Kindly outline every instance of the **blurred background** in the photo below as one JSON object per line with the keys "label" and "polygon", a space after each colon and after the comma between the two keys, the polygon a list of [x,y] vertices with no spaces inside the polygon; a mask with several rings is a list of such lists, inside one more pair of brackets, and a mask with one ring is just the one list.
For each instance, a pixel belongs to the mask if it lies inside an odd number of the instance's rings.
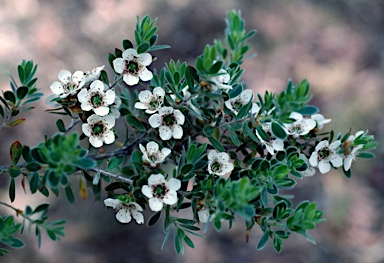
{"label": "blurred background", "polygon": [[[292,0],[271,0],[267,1],[245,0],[232,1],[190,0],[66,0],[0,0],[0,90],[9,90],[8,70],[16,76],[16,68],[23,58],[38,63],[38,86],[47,95],[51,94],[49,87],[62,69],[86,71],[103,64],[111,74],[107,58],[115,47],[121,48],[121,39],[132,39],[136,17],[148,14],[158,18],[159,44],[168,44],[173,48],[152,53],[159,58],[149,68],[161,68],[170,58],[194,64],[194,57],[201,53],[205,44],[212,44],[214,38],[223,38],[226,12],[233,9],[241,10],[248,30],[257,28],[258,34],[251,41],[252,50],[257,56],[245,62],[243,80],[256,92],[263,94],[265,90],[279,92],[283,90],[289,77],[296,83],[306,77],[311,84],[314,99],[310,103],[320,108],[323,115],[333,120],[325,128],[344,134],[352,128],[352,133],[368,129],[381,144],[375,152],[378,158],[372,160],[362,160],[352,165],[354,178],[348,180],[338,171],[300,180],[294,194],[296,203],[307,199],[317,202],[327,220],[310,233],[317,242],[316,247],[297,234],[285,242],[281,255],[275,253],[270,242],[262,252],[255,249],[262,232],[257,229],[252,230],[249,243],[245,244],[244,223],[240,218],[231,230],[224,229],[218,233],[210,226],[205,239],[191,237],[197,246],[194,250],[187,248],[184,256],[175,254],[171,240],[164,250],[160,250],[164,236],[161,224],[151,228],[137,226],[135,222],[125,225],[117,223],[113,209],[106,210],[102,202],[94,201],[92,194],[84,201],[77,195],[75,205],[69,205],[64,196],[48,199],[52,206],[50,216],[52,220],[64,218],[68,220],[65,237],[57,243],[44,238],[40,250],[33,234],[22,235],[27,247],[14,251],[2,258],[2,262],[82,262],[182,262],[186,263],[213,262],[328,262],[369,263],[384,262],[384,183],[383,170],[384,98],[384,2],[379,0]],[[55,117],[44,111],[49,108],[42,101],[35,110],[30,112],[25,123],[11,129],[2,129],[0,136],[0,165],[10,163],[8,150],[11,143],[18,139],[24,144],[33,146],[42,141],[45,134],[51,136],[55,131]],[[22,209],[28,204],[32,207],[47,200],[38,194],[33,196],[24,193],[20,186],[13,205]],[[9,181],[2,179],[0,183],[0,200],[9,203],[7,188]],[[0,206],[0,214],[13,212]],[[146,211],[146,220],[152,212]]]}

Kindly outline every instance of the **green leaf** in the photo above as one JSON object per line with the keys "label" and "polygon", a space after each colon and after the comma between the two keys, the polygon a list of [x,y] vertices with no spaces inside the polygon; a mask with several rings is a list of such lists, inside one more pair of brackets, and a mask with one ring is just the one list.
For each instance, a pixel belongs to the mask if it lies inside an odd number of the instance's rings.
{"label": "green leaf", "polygon": [[134,127],[140,131],[145,131],[147,130],[145,126],[135,117],[132,115],[127,115],[126,118],[127,122],[130,126]]}
{"label": "green leaf", "polygon": [[68,185],[65,189],[66,196],[69,202],[72,204],[74,203],[74,195],[72,190],[70,186]]}
{"label": "green leaf", "polygon": [[22,148],[21,153],[22,151],[22,156],[26,162],[32,162],[32,159],[30,155],[30,148],[28,146],[24,145]]}
{"label": "green leaf", "polygon": [[315,114],[319,112],[319,109],[317,107],[308,105],[309,106],[306,106],[299,110],[297,111],[303,115],[311,115]]}
{"label": "green leaf", "polygon": [[361,158],[369,159],[374,158],[375,158],[375,154],[374,154],[370,152],[358,152],[356,156],[356,157]]}
{"label": "green leaf", "polygon": [[273,134],[274,134],[274,136],[282,140],[285,140],[287,138],[287,134],[283,128],[282,129],[281,125],[274,121],[273,121],[271,125],[271,129]]}
{"label": "green leaf", "polygon": [[81,169],[87,170],[88,169],[94,168],[96,166],[96,162],[93,159],[89,158],[81,158],[73,163],[75,166]]}
{"label": "green leaf", "polygon": [[138,54],[144,53],[145,52],[150,48],[150,44],[146,42],[145,42],[141,44],[140,44],[137,49]]}
{"label": "green leaf", "polygon": [[21,145],[20,141],[16,141],[11,145],[10,150],[10,156],[12,164],[15,165],[17,164],[21,156],[22,152],[22,143]]}
{"label": "green leaf", "polygon": [[8,242],[9,245],[14,248],[20,248],[24,247],[24,245],[23,241],[22,241],[19,239],[15,238],[11,238],[10,241],[11,242]]}
{"label": "green leaf", "polygon": [[12,177],[10,181],[9,192],[9,197],[12,203],[15,199],[15,181],[13,177]]}
{"label": "green leaf", "polygon": [[127,39],[123,39],[125,40],[122,40],[122,46],[124,49],[124,50],[128,49],[133,48],[133,45],[131,41]]}
{"label": "green leaf", "polygon": [[109,160],[108,165],[108,170],[111,170],[117,167],[123,162],[124,158],[121,156],[117,157],[114,157]]}
{"label": "green leaf", "polygon": [[213,135],[215,128],[211,126],[205,126],[203,129],[204,134],[208,137],[211,137]]}
{"label": "green leaf", "polygon": [[8,168],[8,172],[11,177],[14,178],[15,178],[21,174],[21,169],[19,167],[15,166],[12,166]]}
{"label": "green leaf", "polygon": [[259,242],[257,246],[258,251],[259,250],[263,249],[266,245],[268,241],[269,237],[269,231],[267,231],[269,230],[265,231]]}
{"label": "green leaf", "polygon": [[192,170],[194,166],[193,164],[188,164],[188,163],[184,165],[183,165],[181,169],[181,174],[184,174],[182,175],[188,174],[191,170],[192,172]]}
{"label": "green leaf", "polygon": [[160,211],[156,213],[149,219],[149,220],[147,224],[148,227],[150,227],[154,225],[159,220],[161,213],[161,211]]}
{"label": "green leaf", "polygon": [[33,214],[48,210],[49,206],[49,204],[47,203],[43,203],[45,204],[41,204],[34,209]]}
{"label": "green leaf", "polygon": [[209,74],[215,74],[221,69],[223,65],[223,61],[218,61],[212,65],[209,70]]}
{"label": "green leaf", "polygon": [[29,183],[31,192],[33,194],[38,190],[40,185],[39,174],[36,172],[34,172],[34,174],[33,172]]}
{"label": "green leaf", "polygon": [[66,130],[64,122],[60,119],[59,119],[56,121],[56,125],[59,131],[62,132],[66,132]]}
{"label": "green leaf", "polygon": [[233,129],[230,129],[230,137],[232,141],[237,147],[241,145],[241,143],[236,133]]}
{"label": "green leaf", "polygon": [[14,104],[16,104],[16,98],[13,92],[9,91],[5,91],[4,94],[3,93],[5,99],[12,102]]}
{"label": "green leaf", "polygon": [[184,239],[184,241],[189,247],[194,248],[195,247],[193,241],[187,236],[185,236]]}
{"label": "green leaf", "polygon": [[223,146],[218,141],[212,137],[207,137],[210,142],[214,148],[218,150],[220,152],[225,152],[225,150]]}
{"label": "green leaf", "polygon": [[26,95],[27,95],[29,90],[28,87],[24,86],[19,86],[21,87],[17,88],[16,94],[18,99],[20,100],[24,99]]}
{"label": "green leaf", "polygon": [[27,164],[26,169],[30,170],[28,171],[34,171],[32,172],[40,170],[41,166],[37,163],[35,162],[31,162]]}

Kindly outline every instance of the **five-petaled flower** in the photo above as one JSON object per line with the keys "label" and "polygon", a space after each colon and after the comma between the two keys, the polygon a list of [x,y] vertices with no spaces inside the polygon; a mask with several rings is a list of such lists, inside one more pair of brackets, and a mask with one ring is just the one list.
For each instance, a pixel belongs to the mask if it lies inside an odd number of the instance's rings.
{"label": "five-petaled flower", "polygon": [[84,78],[84,73],[81,71],[77,71],[72,75],[69,71],[65,70],[61,70],[58,75],[60,82],[54,81],[50,86],[51,91],[55,94],[59,96],[61,98],[65,98],[69,95],[75,95],[79,89],[81,89],[85,83]]}
{"label": "five-petaled flower", "polygon": [[143,81],[147,81],[151,80],[153,76],[152,72],[145,67],[150,65],[152,61],[152,56],[148,53],[144,53],[138,54],[135,49],[130,48],[126,50],[122,53],[122,58],[116,58],[113,62],[114,70],[118,73],[123,75],[123,79],[126,84],[130,86],[136,85],[139,81],[140,78]]}
{"label": "five-petaled flower", "polygon": [[149,206],[151,210],[156,212],[162,209],[164,204],[168,205],[172,205],[176,204],[178,200],[176,191],[180,189],[181,185],[181,181],[175,178],[171,178],[167,182],[162,174],[152,174],[148,179],[148,185],[144,185],[142,188],[142,192],[145,196],[149,198]]}
{"label": "five-petaled flower", "polygon": [[[247,89],[243,91],[236,97],[225,101],[225,103],[226,107],[232,111],[236,115],[237,115],[239,111],[243,106],[248,104],[253,98],[253,91],[249,89]],[[252,115],[256,114],[259,112],[260,108],[256,103],[252,103],[251,111]]]}
{"label": "five-petaled flower", "polygon": [[93,68],[91,71],[88,71],[84,72],[84,80],[86,84],[99,79],[101,72],[104,68],[105,67],[104,65],[102,66]]}
{"label": "five-petaled flower", "polygon": [[313,114],[312,116],[311,114],[311,119],[316,121],[317,125],[317,129],[320,130],[323,128],[324,124],[330,123],[331,121],[331,119],[325,119],[323,115],[321,114]]}
{"label": "five-petaled flower", "polygon": [[140,109],[145,109],[145,113],[152,114],[156,112],[162,107],[164,100],[165,93],[164,89],[160,87],[156,87],[156,89],[155,87],[152,94],[152,92],[148,90],[144,90],[139,93],[138,97],[140,101],[135,103],[135,108]]}
{"label": "five-petaled flower", "polygon": [[109,106],[115,102],[116,95],[114,90],[112,89],[107,90],[106,92],[104,91],[106,86],[101,80],[96,80],[91,83],[89,90],[83,88],[78,94],[78,99],[81,104],[81,110],[88,111],[93,110],[96,114],[100,116],[104,116],[108,114],[110,110]]}
{"label": "five-petaled flower", "polygon": [[115,126],[115,117],[108,115],[104,116],[100,116],[93,114],[87,119],[87,123],[82,124],[82,130],[85,135],[89,137],[89,141],[93,146],[97,148],[102,147],[103,143],[107,144],[111,144],[115,141],[115,137],[114,133],[111,129]]}
{"label": "five-petaled flower", "polygon": [[160,138],[163,140],[168,140],[172,138],[172,137],[176,139],[181,139],[183,135],[183,128],[179,125],[183,125],[185,120],[185,116],[181,112],[180,110],[176,110],[171,107],[161,107],[157,114],[153,114],[148,121],[152,128],[159,128]]}
{"label": "five-petaled flower", "polygon": [[216,152],[216,150],[211,150],[208,155],[208,171],[210,174],[214,174],[219,176],[223,176],[228,173],[232,171],[234,169],[234,165],[230,161],[229,155],[227,153],[221,152]]}
{"label": "five-petaled flower", "polygon": [[164,162],[165,158],[171,153],[171,150],[165,147],[161,149],[161,152],[159,149],[159,145],[155,142],[152,141],[147,143],[146,148],[141,144],[138,145],[140,149],[143,154],[142,159],[144,164],[150,165],[152,167],[157,167]]}
{"label": "five-petaled flower", "polygon": [[271,125],[270,123],[266,123],[262,125],[263,130],[265,131],[268,137],[269,138],[264,138],[259,134],[258,130],[256,130],[256,134],[261,144],[265,146],[268,152],[272,155],[276,154],[274,153],[276,152],[285,150],[284,149],[284,142],[283,140],[278,138],[274,138],[272,135],[271,129]]}
{"label": "five-petaled flower", "polygon": [[303,115],[297,112],[292,112],[289,117],[290,118],[296,120],[292,123],[284,125],[286,130],[288,134],[293,135],[293,137],[297,138],[300,136],[308,134],[311,130],[315,128],[316,124],[316,121],[312,119],[304,118]]}
{"label": "five-petaled flower", "polygon": [[364,131],[359,131],[354,135],[350,135],[346,141],[341,145],[343,152],[344,163],[343,167],[346,172],[350,169],[352,162],[356,160],[357,158],[355,154],[356,154],[356,152],[363,148],[363,145],[356,145],[354,144],[354,140],[363,134],[364,134]]}
{"label": "five-petaled flower", "polygon": [[104,200],[104,204],[108,207],[111,207],[117,211],[116,216],[116,218],[119,222],[124,223],[128,223],[132,220],[132,216],[135,219],[138,224],[143,224],[144,222],[144,218],[141,212],[143,211],[142,207],[138,204],[134,202],[130,202],[126,204],[117,199],[109,198],[108,198]]}
{"label": "five-petaled flower", "polygon": [[212,83],[210,86],[211,92],[215,92],[223,90],[223,91],[227,92],[233,88],[232,86],[227,84],[230,80],[230,76],[227,72],[226,70],[222,69],[220,71],[219,69],[218,75],[210,78],[207,80]]}
{"label": "five-petaled flower", "polygon": [[312,153],[309,160],[310,164],[314,167],[318,167],[320,172],[324,174],[330,171],[331,167],[331,163],[334,167],[339,167],[343,165],[343,160],[341,156],[336,153],[336,149],[340,146],[341,142],[342,141],[338,140],[329,145],[329,141],[325,140],[320,142],[319,143],[316,147],[314,152],[312,152]]}

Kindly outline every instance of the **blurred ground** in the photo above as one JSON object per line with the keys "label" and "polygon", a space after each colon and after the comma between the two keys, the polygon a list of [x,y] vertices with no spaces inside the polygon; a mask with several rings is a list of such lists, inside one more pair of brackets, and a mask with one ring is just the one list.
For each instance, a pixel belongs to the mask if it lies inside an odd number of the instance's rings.
{"label": "blurred ground", "polygon": [[[240,219],[232,230],[208,231],[205,239],[194,239],[196,246],[195,250],[187,249],[184,256],[174,254],[171,242],[161,251],[163,235],[161,227],[147,228],[133,224],[121,225],[115,220],[113,211],[107,210],[101,202],[94,202],[92,196],[85,202],[80,199],[71,207],[64,198],[52,199],[51,219],[68,218],[66,237],[59,242],[44,240],[40,251],[33,236],[27,236],[27,248],[6,255],[4,262],[118,262],[260,262],[313,262],[368,263],[384,262],[384,213],[382,209],[384,201],[383,152],[384,117],[382,110],[384,103],[384,2],[377,0],[301,0],[240,1],[168,0],[147,1],[131,0],[18,0],[0,0],[0,86],[2,90],[8,89],[8,70],[16,74],[15,68],[22,59],[33,59],[38,65],[39,86],[45,94],[50,94],[49,85],[56,80],[59,70],[89,70],[96,66],[108,65],[107,56],[125,38],[132,39],[136,15],[143,16],[148,13],[153,17],[158,17],[159,43],[171,45],[172,49],[155,53],[158,59],[150,68],[159,68],[171,58],[193,63],[196,55],[201,53],[204,45],[222,36],[226,11],[239,8],[247,22],[247,29],[257,28],[258,34],[252,41],[252,52],[259,54],[256,58],[246,61],[244,79],[255,92],[263,93],[267,90],[282,91],[289,77],[297,82],[306,77],[311,84],[314,97],[312,103],[321,109],[321,113],[334,120],[327,128],[344,133],[352,127],[352,132],[368,129],[381,143],[375,160],[361,161],[353,165],[354,175],[352,180],[346,180],[340,172],[301,180],[295,193],[297,200],[307,199],[318,202],[320,209],[324,210],[327,221],[310,233],[318,241],[315,247],[300,236],[293,236],[285,244],[281,255],[277,255],[270,244],[262,251],[255,250],[261,232],[253,230],[249,244],[245,244],[243,224]],[[0,164],[9,163],[8,150],[12,141],[20,138],[22,143],[32,146],[40,142],[45,134],[51,135],[54,131],[55,118],[46,113],[43,101],[39,108],[31,112],[22,126],[0,132]],[[45,199],[34,200],[20,190],[14,205],[23,208],[26,203],[34,205]],[[8,201],[7,180],[0,182],[0,200]]]}

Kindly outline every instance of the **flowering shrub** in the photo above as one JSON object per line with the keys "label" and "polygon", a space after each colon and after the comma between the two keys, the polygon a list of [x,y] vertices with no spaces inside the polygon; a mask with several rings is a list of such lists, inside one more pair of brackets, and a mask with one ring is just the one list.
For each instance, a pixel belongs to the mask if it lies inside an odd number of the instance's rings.
{"label": "flowering shrub", "polygon": [[[108,61],[114,73],[112,82],[102,65],[90,71],[77,71],[73,74],[66,70],[61,70],[56,81],[50,86],[51,92],[45,101],[53,107],[49,112],[68,116],[72,121],[68,128],[60,118],[56,123],[58,132],[35,147],[24,146],[18,141],[12,143],[10,150],[11,164],[0,166],[0,173],[9,174],[9,198],[12,203],[15,198],[15,185],[18,177],[22,177],[22,186],[30,189],[32,194],[39,192],[46,196],[64,190],[69,201],[74,202],[72,178],[80,178],[80,196],[90,189],[98,196],[104,196],[104,204],[116,210],[116,219],[122,223],[130,223],[133,218],[136,223],[151,226],[160,220],[164,221],[165,242],[174,230],[174,245],[177,253],[184,253],[184,245],[195,247],[188,235],[200,235],[201,224],[211,224],[219,231],[226,220],[231,226],[237,217],[246,223],[245,233],[248,240],[252,228],[258,226],[263,233],[256,248],[261,249],[271,240],[276,251],[280,252],[285,239],[295,232],[315,243],[307,232],[324,220],[315,203],[304,201],[295,207],[286,195],[281,195],[280,190],[291,190],[303,176],[313,176],[317,169],[323,174],[338,168],[351,178],[353,162],[360,158],[374,158],[370,151],[378,145],[373,136],[363,131],[335,135],[334,131],[324,131],[324,126],[331,121],[320,114],[318,108],[308,104],[311,98],[308,81],[304,80],[297,84],[289,80],[285,90],[278,95],[267,91],[264,95],[256,94],[241,81],[242,63],[249,48],[247,41],[256,31],[246,31],[239,11],[228,12],[224,40],[214,40],[214,45],[207,45],[194,65],[172,60],[160,70],[147,69],[155,61],[152,53],[170,46],[157,45],[156,21],[147,16],[137,21],[134,43],[126,39],[122,41],[123,50],[116,48],[113,54],[109,54]],[[64,236],[64,221],[48,221],[49,204],[42,204],[34,209],[28,206],[22,211],[5,201],[0,201],[1,205],[11,209],[24,220],[16,224],[12,215],[0,215],[0,242],[10,247],[18,248],[25,244],[14,235],[23,231],[25,224],[33,225],[40,245],[42,228],[53,241]],[[24,118],[14,119],[18,114],[33,109],[25,106],[43,97],[35,85],[37,68],[32,61],[24,61],[18,66],[19,84],[12,78],[11,89],[0,96],[0,112],[3,122],[0,128],[15,126],[23,122]],[[126,134],[116,134],[115,127],[119,123],[126,125]],[[71,130],[78,124],[82,125],[80,135]],[[0,248],[1,255],[9,251],[4,248]]]}

